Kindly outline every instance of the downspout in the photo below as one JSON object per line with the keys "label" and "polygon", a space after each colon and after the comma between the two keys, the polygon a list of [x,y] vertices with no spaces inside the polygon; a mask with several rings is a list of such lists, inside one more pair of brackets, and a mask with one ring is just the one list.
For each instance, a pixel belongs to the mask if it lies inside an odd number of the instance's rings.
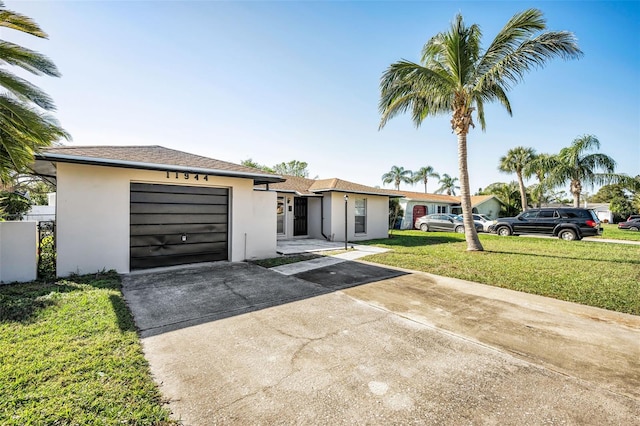
{"label": "downspout", "polygon": [[321,200],[321,234],[325,239],[325,240],[329,241],[329,239],[324,233],[324,195],[322,195]]}

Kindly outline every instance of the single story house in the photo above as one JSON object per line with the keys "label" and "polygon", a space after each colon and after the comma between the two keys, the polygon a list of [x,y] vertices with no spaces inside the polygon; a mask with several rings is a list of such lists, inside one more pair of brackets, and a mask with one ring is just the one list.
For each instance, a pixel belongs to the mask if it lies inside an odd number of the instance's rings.
{"label": "single story house", "polygon": [[[446,213],[461,214],[462,212],[460,197],[441,194],[424,193],[405,191],[391,191],[400,196],[399,205],[404,211],[404,216],[400,225],[401,229],[413,229],[415,220],[420,217],[425,215],[437,213]],[[497,218],[503,203],[496,197],[492,195],[471,196],[473,213],[484,214],[493,219]]]}
{"label": "single story house", "polygon": [[158,146],[63,146],[49,148],[35,157],[34,172],[55,179],[57,188],[56,219],[57,273],[60,277],[75,273],[89,273],[104,269],[125,273],[138,269],[220,260],[239,261],[247,259],[276,256],[276,192],[267,190],[255,191],[255,185],[267,186],[284,181],[282,177],[251,168]]}
{"label": "single story house", "polygon": [[357,184],[338,179],[317,180],[272,174],[256,169],[158,146],[62,146],[49,148],[35,157],[34,172],[55,180],[57,188],[55,208],[56,223],[57,271],[59,276],[113,269],[121,273],[157,267],[223,260],[235,261],[276,256],[277,240],[292,238],[321,238],[329,240],[343,241],[345,236],[345,221],[349,241],[388,237],[389,197],[397,196],[390,191]]}
{"label": "single story house", "polygon": [[335,178],[329,179],[312,179],[283,175],[285,181],[269,185],[269,189],[277,191],[277,239],[316,238],[344,242],[346,229],[348,242],[388,237],[389,221],[389,197],[401,197],[392,191],[367,186]]}

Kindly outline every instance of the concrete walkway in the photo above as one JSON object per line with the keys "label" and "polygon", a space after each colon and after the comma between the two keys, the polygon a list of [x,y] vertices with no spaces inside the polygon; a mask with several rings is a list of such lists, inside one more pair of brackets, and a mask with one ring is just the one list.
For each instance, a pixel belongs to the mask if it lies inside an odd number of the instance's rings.
{"label": "concrete walkway", "polygon": [[[152,372],[175,417],[188,425],[233,424],[578,424],[583,425],[636,424],[640,415],[640,317],[604,310],[488,286],[411,271],[387,279],[334,292],[318,291],[328,287],[298,278],[314,271],[289,276],[249,265],[240,265],[219,282],[228,289],[215,304],[225,310],[225,293],[238,303],[243,298],[259,308],[260,293],[247,288],[258,284],[267,300],[273,300],[270,289],[275,285],[290,293],[299,289],[305,297],[292,298],[296,301],[250,310],[144,337],[141,341]],[[163,284],[153,275],[126,281],[123,290],[138,324],[140,304],[153,304],[154,296],[143,300],[143,293],[173,285],[185,289],[185,293],[173,289],[171,294],[191,294],[192,303],[175,311],[206,309],[207,281],[219,275],[211,268],[199,287],[184,281],[172,281],[165,274]],[[332,280],[352,264],[375,267],[361,262],[342,262],[323,267],[325,280]]]}

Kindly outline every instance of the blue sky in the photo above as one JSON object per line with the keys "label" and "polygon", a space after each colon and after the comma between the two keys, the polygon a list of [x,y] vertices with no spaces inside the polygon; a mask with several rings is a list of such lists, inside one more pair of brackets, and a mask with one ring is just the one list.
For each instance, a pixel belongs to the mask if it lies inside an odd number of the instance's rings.
{"label": "blue sky", "polygon": [[[430,164],[437,172],[458,176],[456,139],[445,116],[427,120],[417,130],[406,116],[395,118],[379,132],[379,78],[388,65],[402,58],[417,61],[423,44],[432,36],[447,29],[455,14],[461,12],[467,22],[481,25],[486,46],[514,13],[534,6],[544,12],[550,30],[574,31],[585,56],[577,61],[553,60],[543,69],[532,72],[509,93],[513,118],[497,105],[486,107],[487,130],[473,129],[468,137],[470,182],[473,191],[494,182],[514,180],[515,176],[497,172],[498,158],[517,145],[534,147],[539,152],[555,153],[582,134],[594,134],[601,140],[601,151],[618,161],[617,172],[640,175],[640,2],[337,2],[89,1],[5,1],[7,7],[34,18],[51,37],[46,42],[3,29],[0,36],[47,54],[61,68],[62,79],[27,77],[52,95],[58,107],[56,116],[73,137],[72,145],[161,145],[236,163],[249,158],[267,166],[294,159],[308,162],[311,176],[336,177],[373,186],[382,184],[380,177],[395,164],[413,170]],[[437,189],[437,182],[429,181],[429,191]],[[423,190],[420,185],[403,189]]]}

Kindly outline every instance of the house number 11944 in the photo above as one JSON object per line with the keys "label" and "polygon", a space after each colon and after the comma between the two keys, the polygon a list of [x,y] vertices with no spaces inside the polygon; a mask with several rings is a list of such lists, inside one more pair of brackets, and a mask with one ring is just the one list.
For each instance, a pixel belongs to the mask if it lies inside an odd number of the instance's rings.
{"label": "house number 11944", "polygon": [[179,179],[182,178],[188,181],[191,177],[195,180],[199,180],[201,177],[204,181],[208,181],[208,175],[192,174],[188,172],[171,172],[167,171],[166,174],[166,178],[168,179],[172,177],[175,173],[175,179]]}

